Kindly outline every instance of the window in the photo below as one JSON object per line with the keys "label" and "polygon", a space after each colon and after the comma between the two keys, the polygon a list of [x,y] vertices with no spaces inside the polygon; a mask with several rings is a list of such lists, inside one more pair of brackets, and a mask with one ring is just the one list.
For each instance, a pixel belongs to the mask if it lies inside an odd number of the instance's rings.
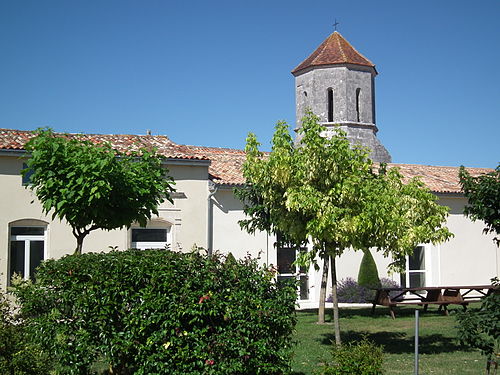
{"label": "window", "polygon": [[409,287],[414,288],[428,286],[427,284],[429,280],[426,280],[426,276],[428,268],[428,264],[426,268],[426,258],[427,247],[422,245],[423,246],[417,246],[411,256],[407,256],[406,263],[406,272],[401,275],[401,285],[404,287]]}
{"label": "window", "polygon": [[[22,185],[25,186],[30,185],[31,179],[32,174],[33,176],[34,171],[31,169],[29,169],[27,173],[24,175],[22,175]],[[28,169],[28,165],[25,163],[23,163],[23,170],[26,169]]]}
{"label": "window", "polygon": [[9,278],[16,274],[20,275],[24,279],[33,278],[35,270],[45,258],[45,237],[46,227],[36,226],[12,226],[10,229],[10,245],[9,268]]}
{"label": "window", "polygon": [[281,243],[281,236],[278,235],[277,261],[278,269],[278,281],[292,278],[296,278],[299,282],[299,288],[298,292],[300,301],[309,299],[309,282],[306,267],[298,267],[293,264],[298,254],[303,251],[308,251],[304,248],[296,248],[285,245]]}
{"label": "window", "polygon": [[170,233],[170,227],[165,227],[161,228],[132,228],[132,236],[131,247],[138,249],[163,249],[167,246],[171,244]]}
{"label": "window", "polygon": [[330,87],[327,91],[327,102],[328,118],[328,122],[333,122],[333,112],[334,108],[333,95],[333,89],[331,88]]}
{"label": "window", "polygon": [[357,122],[360,122],[360,106],[361,108],[360,100],[361,90],[362,89],[358,88],[356,90],[356,114]]}

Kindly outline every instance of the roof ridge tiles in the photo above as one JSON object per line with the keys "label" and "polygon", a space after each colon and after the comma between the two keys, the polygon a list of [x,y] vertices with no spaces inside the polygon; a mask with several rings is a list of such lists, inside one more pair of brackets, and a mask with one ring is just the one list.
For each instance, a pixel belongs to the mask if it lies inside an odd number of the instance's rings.
{"label": "roof ridge tiles", "polygon": [[[63,134],[74,135],[97,136],[109,136],[118,137],[122,136],[143,137],[162,137],[170,139],[167,135],[157,134],[156,135],[150,134],[142,134],[120,133],[95,133],[73,132],[64,132],[54,131],[53,130],[54,134],[58,134],[65,135]],[[26,130],[18,129],[4,128],[0,128],[0,131],[15,132],[29,133],[33,133],[37,130]]]}
{"label": "roof ridge tiles", "polygon": [[[396,167],[401,166],[405,166],[420,167],[420,168],[424,167],[430,169],[459,169],[460,167],[461,166],[441,165],[420,164],[410,163],[389,163],[386,165]],[[493,171],[493,169],[492,168],[482,167],[465,167],[466,169],[471,170],[476,170]]]}
{"label": "roof ridge tiles", "polygon": [[[167,135],[145,135],[123,134],[102,134],[80,133],[75,133],[53,132],[59,136],[67,136],[70,138],[77,138],[90,141],[94,143],[101,143],[105,142],[110,143],[113,148],[120,152],[127,152],[133,150],[137,150],[141,148],[156,149],[158,154],[166,158],[177,159],[208,160],[208,158],[201,153],[194,153],[188,147],[174,143]],[[21,130],[0,128],[0,150],[9,150],[24,151],[26,143],[35,135],[35,131],[31,130]]]}
{"label": "roof ridge tiles", "polygon": [[[336,43],[337,41],[338,47],[339,49],[341,54],[345,61],[346,59],[347,61],[347,57],[344,51],[340,42],[340,38],[337,38]],[[354,48],[353,49],[357,52]],[[335,34],[336,30],[334,33]]]}
{"label": "roof ridge tiles", "polygon": [[184,145],[187,147],[196,149],[201,150],[220,151],[225,151],[232,152],[240,154],[244,154],[245,152],[244,150],[235,148],[220,147],[206,146],[188,145]]}

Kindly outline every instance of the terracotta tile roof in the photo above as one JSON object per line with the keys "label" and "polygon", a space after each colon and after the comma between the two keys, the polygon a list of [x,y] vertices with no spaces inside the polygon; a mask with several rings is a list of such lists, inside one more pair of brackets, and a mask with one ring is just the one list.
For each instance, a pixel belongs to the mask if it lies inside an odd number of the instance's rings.
{"label": "terracotta tile roof", "polygon": [[[242,174],[242,166],[245,160],[245,152],[242,150],[219,148],[188,146],[196,155],[201,155],[211,160],[212,162],[209,168],[209,172],[213,181],[219,184],[230,185],[243,185],[245,180]],[[390,163],[388,167],[397,167],[400,171],[406,181],[414,177],[419,177],[424,184],[432,191],[436,193],[461,193],[461,189],[458,176],[459,167],[434,166],[410,164],[402,164]],[[494,169],[482,168],[467,168],[470,174],[474,176],[491,172]]]}
{"label": "terracotta tile roof", "polygon": [[351,64],[372,67],[376,67],[373,63],[361,54],[339,33],[335,31],[305,60],[295,68],[291,73],[295,75],[298,72],[313,66],[340,64]]}
{"label": "terracotta tile roof", "polygon": [[[436,166],[409,164],[400,164],[390,163],[388,167],[398,167],[405,180],[415,177],[420,177],[421,181],[432,191],[438,193],[461,193],[461,189],[458,175],[459,171],[459,167]],[[473,176],[477,176],[483,174],[488,173],[493,171],[493,169],[485,168],[466,168],[469,173]]]}
{"label": "terracotta tile roof", "polygon": [[211,164],[209,167],[210,178],[217,184],[230,185],[243,185],[245,180],[242,174],[242,166],[246,158],[244,150],[221,148],[192,146],[188,146],[194,154],[205,157],[211,160]]}
{"label": "terracotta tile roof", "polygon": [[[431,166],[426,165],[404,164],[399,164],[391,163],[387,167],[398,167],[406,182],[413,177],[419,177],[424,184],[432,191],[436,193],[448,193],[457,194],[461,193],[461,189],[458,176],[459,167]],[[242,175],[242,166],[245,160],[245,153],[241,150],[221,149],[191,146],[212,161],[209,170],[214,182],[227,185],[243,185],[246,181]],[[470,174],[474,176],[491,172],[494,169],[482,168],[467,168]]]}
{"label": "terracotta tile roof", "polygon": [[[157,148],[160,154],[168,158],[202,160],[211,160],[208,177],[218,184],[238,186],[245,183],[242,173],[242,166],[245,160],[245,151],[235,149],[180,145],[173,142],[167,137],[159,135],[114,135],[70,134],[69,137],[77,137],[89,140],[96,143],[105,142],[111,143],[114,148],[122,152],[129,150],[136,150],[140,148]],[[409,164],[398,164],[392,163],[387,166],[399,168],[406,180],[418,176],[431,191],[438,193],[461,193],[459,182],[458,175],[459,167],[436,166]],[[0,150],[24,150],[24,144],[33,136],[33,132],[7,129],[0,129]],[[493,169],[483,168],[466,168],[474,176],[494,171]]]}
{"label": "terracotta tile roof", "polygon": [[[193,155],[189,148],[184,145],[179,145],[171,141],[167,136],[159,135],[132,135],[120,134],[116,135],[98,134],[64,134],[68,136],[90,141],[96,144],[107,142],[116,150],[124,153],[132,151],[136,151],[142,148],[149,149],[155,148],[159,154],[167,158],[180,159],[206,159],[198,155]],[[0,149],[9,150],[24,150],[24,146],[27,141],[34,136],[34,132],[21,130],[3,129],[0,128]]]}

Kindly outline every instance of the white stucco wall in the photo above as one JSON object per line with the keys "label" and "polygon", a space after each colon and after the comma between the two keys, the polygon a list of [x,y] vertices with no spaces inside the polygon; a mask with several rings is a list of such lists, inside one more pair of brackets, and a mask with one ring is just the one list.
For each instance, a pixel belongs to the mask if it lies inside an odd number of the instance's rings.
{"label": "white stucco wall", "polygon": [[[481,221],[473,222],[463,215],[463,208],[466,202],[465,197],[455,196],[440,196],[438,203],[450,207],[450,214],[447,221],[447,226],[456,235],[445,243],[436,245],[428,244],[426,263],[427,272],[426,277],[427,285],[439,285],[448,286],[489,284],[492,277],[498,276],[499,264],[499,250],[492,241],[493,235],[484,235],[482,231],[484,225]],[[214,249],[224,252],[231,251],[235,256],[240,257],[247,255],[257,256],[260,254],[263,263],[270,264],[277,264],[276,251],[274,247],[275,238],[262,233],[250,235],[241,230],[237,222],[244,218],[240,202],[234,196],[231,190],[219,190],[215,196],[216,200],[214,207]],[[341,280],[347,277],[357,278],[363,253],[359,251],[347,250],[337,261],[337,279]],[[400,283],[400,277],[399,273],[388,273],[388,265],[392,262],[392,258],[387,258],[372,248],[372,254],[376,262],[380,278],[386,277]],[[316,272],[312,266],[309,273],[310,301],[318,301],[321,278],[321,272]],[[318,261],[320,268],[322,263]]]}
{"label": "white stucco wall", "polygon": [[463,215],[463,209],[467,199],[460,197],[444,196],[439,198],[439,203],[450,207],[450,213],[447,224],[450,231],[454,233],[454,238],[447,242],[440,245],[438,254],[440,265],[440,284],[445,285],[473,285],[490,284],[490,279],[495,276],[499,276],[500,262],[500,250],[493,242],[493,235],[487,235],[483,234],[484,223],[480,221],[473,222]]}
{"label": "white stucco wall", "polygon": [[[227,188],[218,190],[214,198],[214,251],[219,251],[223,253],[232,252],[235,257],[241,258],[249,254],[253,257],[260,257],[261,263],[270,265],[271,264],[276,265],[277,261],[275,245],[276,238],[272,235],[268,236],[266,233],[260,232],[253,234],[249,234],[240,228],[238,221],[245,218],[242,208],[242,204],[234,195],[231,188]],[[337,259],[338,280],[348,277],[358,278],[357,277],[363,253],[350,250],[345,252],[343,256]],[[309,275],[310,301],[318,301],[321,281],[321,272],[316,272],[313,265],[309,270]],[[373,256],[377,263],[379,270],[380,277],[388,277],[387,271],[387,266],[392,260],[389,258],[385,258],[379,253],[372,251]],[[322,262],[318,258],[318,263],[321,268]]]}
{"label": "white stucco wall", "polygon": [[[455,237],[444,243],[435,245],[427,244],[426,273],[427,285],[432,286],[489,285],[492,277],[499,276],[500,264],[500,250],[493,242],[493,235],[483,235],[484,222],[480,221],[473,222],[463,215],[463,209],[466,203],[466,198],[459,196],[440,196],[438,203],[449,207],[450,211],[446,224]],[[358,274],[363,252],[348,250],[341,257],[337,258],[337,277],[339,281],[348,277],[356,279]],[[388,265],[392,262],[392,258],[384,258],[382,254],[372,248],[372,254],[376,262],[380,278],[386,277],[400,283],[400,273],[388,273]],[[316,303],[319,299],[319,288],[321,280],[321,273],[312,271],[310,275],[310,301]],[[331,293],[331,281],[329,277],[327,294]],[[317,262],[322,267],[322,261]]]}
{"label": "white stucco wall", "polygon": [[[425,244],[428,249],[426,253],[426,285],[433,286],[487,285],[491,283],[490,279],[499,275],[500,265],[500,250],[494,243],[492,234],[487,235],[483,234],[484,222],[480,221],[474,222],[462,214],[467,201],[465,197],[457,195],[439,195],[438,204],[449,207],[449,214],[446,225],[454,235],[450,240],[440,244]],[[372,252],[376,260],[380,276],[383,277],[387,266],[391,260],[383,258]],[[388,276],[399,283],[400,279],[400,274],[393,274]]]}
{"label": "white stucco wall", "polygon": [[242,208],[241,202],[234,196],[232,188],[223,188],[218,190],[214,197],[213,212],[214,216],[213,225],[214,230],[213,241],[213,247],[214,251],[219,251],[223,253],[231,252],[236,258],[242,258],[249,255],[255,258],[260,257],[262,264],[276,264],[276,257],[274,249],[274,237],[270,237],[264,232],[258,232],[254,234],[249,234],[239,226],[238,221],[245,218]]}
{"label": "white stucco wall", "polygon": [[[9,237],[9,225],[37,224],[46,224],[46,247],[45,258],[59,258],[74,251],[76,245],[76,241],[72,234],[70,226],[66,222],[56,219],[52,220],[50,215],[44,215],[40,204],[32,191],[22,186],[22,179],[20,173],[23,167],[23,160],[15,156],[0,156],[0,223],[0,287],[5,286],[9,276],[8,259],[10,238]],[[208,163],[195,165],[181,164],[168,165],[169,173],[176,181],[176,191],[184,193],[186,198],[175,199],[173,204],[167,201],[160,205],[158,217],[152,218],[153,223],[172,226],[172,249],[184,251],[189,251],[193,245],[206,246],[206,237],[207,199],[208,189],[207,185]],[[91,252],[110,251],[111,247],[115,247],[120,250],[129,248],[131,244],[131,231],[126,229],[108,231],[95,230],[84,239],[83,252]]]}
{"label": "white stucco wall", "polygon": [[[439,203],[451,207],[447,225],[456,236],[446,243],[429,247],[430,258],[425,260],[430,265],[427,279],[430,285],[489,284],[491,278],[499,275],[500,263],[500,251],[492,241],[493,235],[483,235],[484,223],[472,222],[462,214],[466,199],[458,196],[439,196]],[[74,251],[75,241],[67,224],[42,214],[41,206],[31,191],[22,186],[20,173],[23,161],[17,157],[0,156],[0,249],[0,285],[5,286],[8,274],[9,225],[19,220],[37,220],[47,223],[47,258],[58,258]],[[207,248],[208,180],[208,165],[201,163],[173,163],[168,166],[170,175],[174,177],[178,194],[173,203],[165,202],[159,207],[159,216],[153,222],[172,226],[172,250],[190,251],[194,244]],[[277,264],[275,238],[261,232],[250,234],[240,228],[238,221],[244,218],[241,204],[234,195],[232,188],[219,187],[213,198],[213,250],[225,253],[231,252],[238,259],[246,256],[259,257],[262,264]],[[84,241],[84,251],[109,251],[111,246],[123,249],[130,247],[130,230],[123,229],[109,232],[99,231],[92,232]],[[356,278],[363,253],[350,250],[344,253],[337,261],[338,281],[347,277]],[[320,275],[312,266],[309,273],[310,301],[317,301],[319,296]],[[388,275],[387,267],[391,260],[372,250],[381,277],[390,277],[399,282],[399,274]]]}
{"label": "white stucco wall", "polygon": [[162,205],[159,210],[160,212],[175,218],[175,227],[173,231],[173,244],[172,248],[175,250],[190,251],[194,245],[206,247],[207,212],[208,180],[207,182],[208,170],[208,166],[192,166],[184,164],[182,165],[167,165],[170,174],[174,179],[176,184],[175,186],[177,193],[184,193],[185,198],[174,199],[174,207],[170,207],[166,204]]}

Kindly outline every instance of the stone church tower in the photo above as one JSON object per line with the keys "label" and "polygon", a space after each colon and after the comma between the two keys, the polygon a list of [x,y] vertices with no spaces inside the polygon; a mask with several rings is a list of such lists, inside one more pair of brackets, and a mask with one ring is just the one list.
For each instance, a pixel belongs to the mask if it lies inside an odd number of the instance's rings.
{"label": "stone church tower", "polygon": [[296,84],[296,114],[298,127],[307,109],[318,115],[328,134],[328,130],[338,125],[347,133],[349,141],[368,147],[371,151],[370,157],[377,162],[391,162],[391,156],[376,136],[378,129],[375,124],[375,77],[377,73],[374,64],[354,49],[348,41],[335,31],[305,60],[292,71]]}

